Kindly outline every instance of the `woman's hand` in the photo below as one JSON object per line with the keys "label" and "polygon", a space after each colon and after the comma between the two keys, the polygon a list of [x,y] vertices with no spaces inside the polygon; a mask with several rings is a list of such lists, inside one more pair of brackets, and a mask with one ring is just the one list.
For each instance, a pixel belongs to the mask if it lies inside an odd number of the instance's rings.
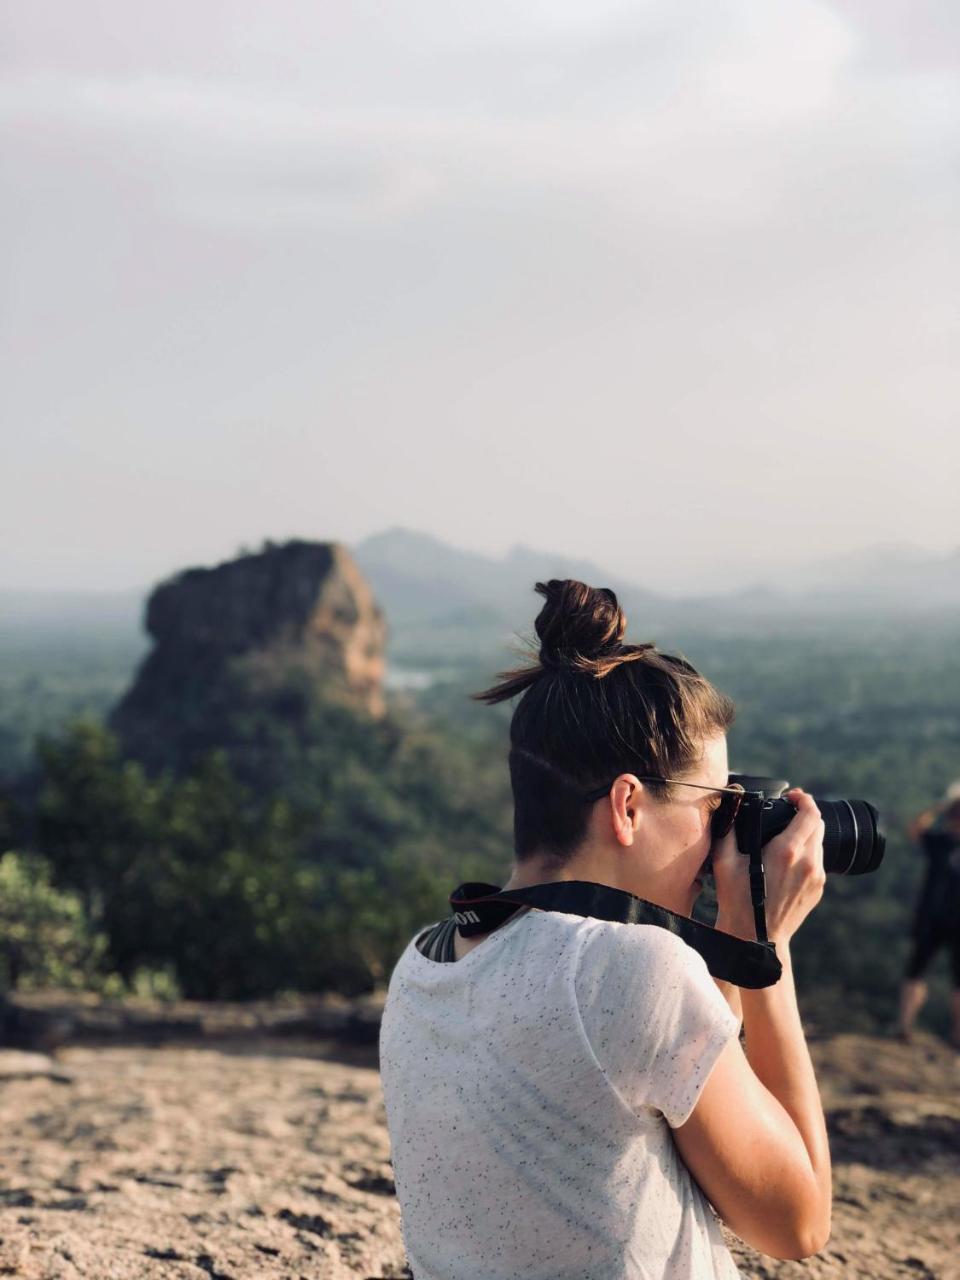
{"label": "woman's hand", "polygon": [[[824,825],[814,799],[798,787],[784,794],[798,812],[786,828],[763,847],[766,892],[765,909],[769,939],[776,943],[787,943],[821,898],[825,881],[823,866]],[[750,899],[748,871],[750,861],[737,849],[735,831],[731,832],[713,847],[712,864],[718,903],[717,928],[749,940],[755,937],[754,915]]]}

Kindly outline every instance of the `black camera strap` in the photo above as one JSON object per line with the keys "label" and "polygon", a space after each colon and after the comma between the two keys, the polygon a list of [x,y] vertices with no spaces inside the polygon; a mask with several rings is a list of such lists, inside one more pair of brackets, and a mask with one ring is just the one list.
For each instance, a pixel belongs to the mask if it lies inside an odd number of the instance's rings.
{"label": "black camera strap", "polygon": [[[531,907],[542,910],[625,923],[655,925],[674,933],[702,956],[710,973],[716,978],[749,989],[758,989],[774,985],[781,976],[782,968],[773,944],[767,941],[761,900],[757,943],[740,939],[623,891],[601,884],[579,881],[560,881],[504,891],[495,886],[482,883],[464,883],[449,897],[460,936],[470,937],[494,931],[521,907]],[[760,885],[762,894],[762,865]]]}
{"label": "black camera strap", "polygon": [[757,943],[769,945],[767,932],[765,912],[765,879],[762,857],[763,835],[763,815],[765,807],[762,803],[742,806],[737,819],[736,835],[738,850],[749,857],[748,877]]}

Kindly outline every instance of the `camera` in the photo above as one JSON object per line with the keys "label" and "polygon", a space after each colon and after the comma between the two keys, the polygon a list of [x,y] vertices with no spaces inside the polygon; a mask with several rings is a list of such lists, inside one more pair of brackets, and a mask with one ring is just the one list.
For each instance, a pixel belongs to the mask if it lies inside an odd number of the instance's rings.
{"label": "camera", "polygon": [[[886,842],[877,809],[864,800],[830,800],[814,796],[825,825],[824,846],[824,868],[826,872],[845,875],[861,875],[875,871],[883,860]],[[752,775],[730,774],[729,784],[742,786],[745,793],[735,820],[738,847],[744,853],[750,853],[752,846],[761,847],[785,829],[796,813],[796,808],[782,795],[790,787],[786,780]]]}

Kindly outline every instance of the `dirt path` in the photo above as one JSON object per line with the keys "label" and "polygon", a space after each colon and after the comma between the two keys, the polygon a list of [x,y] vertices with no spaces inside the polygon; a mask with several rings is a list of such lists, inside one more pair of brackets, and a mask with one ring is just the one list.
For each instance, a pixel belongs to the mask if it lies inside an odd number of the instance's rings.
{"label": "dirt path", "polygon": [[[58,1079],[45,1076],[0,1079],[0,1274],[36,1280],[351,1280],[360,1277],[400,1277],[405,1272],[377,1074],[367,1054],[335,1060],[317,1042],[263,1040],[160,1047],[76,1047],[61,1053]],[[912,1047],[850,1035],[814,1045],[831,1123],[836,1164],[835,1233],[824,1255],[802,1264],[766,1262],[739,1248],[736,1255],[745,1279],[960,1280],[960,1059],[930,1039]]]}

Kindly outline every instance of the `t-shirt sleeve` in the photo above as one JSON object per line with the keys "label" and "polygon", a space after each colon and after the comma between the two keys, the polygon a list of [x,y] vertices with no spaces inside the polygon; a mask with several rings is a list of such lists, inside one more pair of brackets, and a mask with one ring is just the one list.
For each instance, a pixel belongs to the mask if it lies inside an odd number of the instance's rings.
{"label": "t-shirt sleeve", "polygon": [[739,1022],[716,987],[701,956],[676,936],[655,926],[597,922],[587,934],[579,956],[575,980],[576,998],[585,1036],[595,1058],[611,1086],[635,1114],[652,1107],[661,1112],[673,1128],[687,1121],[721,1051],[739,1031]]}

